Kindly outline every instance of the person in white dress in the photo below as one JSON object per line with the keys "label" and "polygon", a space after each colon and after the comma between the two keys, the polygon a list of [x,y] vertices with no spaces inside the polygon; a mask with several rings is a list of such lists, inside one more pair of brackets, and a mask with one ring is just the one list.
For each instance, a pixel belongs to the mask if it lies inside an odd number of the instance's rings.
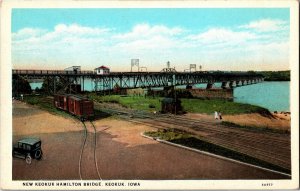
{"label": "person in white dress", "polygon": [[218,112],[216,110],[214,113],[214,116],[216,120],[219,119]]}

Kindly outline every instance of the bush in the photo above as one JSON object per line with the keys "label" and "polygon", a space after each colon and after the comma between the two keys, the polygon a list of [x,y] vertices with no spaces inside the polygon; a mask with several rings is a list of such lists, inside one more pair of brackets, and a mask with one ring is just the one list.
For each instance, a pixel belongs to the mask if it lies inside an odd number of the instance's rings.
{"label": "bush", "polygon": [[155,105],[153,104],[149,104],[149,108],[155,108]]}

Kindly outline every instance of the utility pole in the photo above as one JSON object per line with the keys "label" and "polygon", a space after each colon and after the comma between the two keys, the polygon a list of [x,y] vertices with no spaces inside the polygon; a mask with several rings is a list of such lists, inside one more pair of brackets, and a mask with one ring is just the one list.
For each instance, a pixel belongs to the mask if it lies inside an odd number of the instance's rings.
{"label": "utility pole", "polygon": [[131,59],[131,71],[132,73],[132,69],[135,65],[136,66],[138,67],[138,71],[139,73],[139,59]]}

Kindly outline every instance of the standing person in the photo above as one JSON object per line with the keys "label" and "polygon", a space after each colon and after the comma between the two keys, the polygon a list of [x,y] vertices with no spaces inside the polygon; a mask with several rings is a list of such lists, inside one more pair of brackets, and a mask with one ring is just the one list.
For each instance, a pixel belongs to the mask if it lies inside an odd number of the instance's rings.
{"label": "standing person", "polygon": [[219,119],[222,120],[222,113],[220,112],[217,114],[219,115]]}
{"label": "standing person", "polygon": [[216,112],[215,110],[214,115],[215,119],[217,120],[219,118],[217,110]]}

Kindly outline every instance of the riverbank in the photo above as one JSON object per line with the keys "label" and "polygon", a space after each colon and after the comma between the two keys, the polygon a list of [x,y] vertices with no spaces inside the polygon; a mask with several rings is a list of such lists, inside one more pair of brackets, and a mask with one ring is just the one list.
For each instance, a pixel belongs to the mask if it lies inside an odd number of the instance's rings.
{"label": "riverbank", "polygon": [[[262,130],[273,130],[281,132],[290,132],[291,123],[291,119],[290,114],[271,113],[271,115],[269,116],[265,116],[258,113],[251,113],[247,114],[227,115],[222,115],[222,121],[225,122],[231,123],[234,125],[244,127],[254,128],[258,128]],[[209,115],[205,114],[191,113],[186,113],[185,116],[192,119],[205,120],[211,120],[214,118],[213,114]]]}

